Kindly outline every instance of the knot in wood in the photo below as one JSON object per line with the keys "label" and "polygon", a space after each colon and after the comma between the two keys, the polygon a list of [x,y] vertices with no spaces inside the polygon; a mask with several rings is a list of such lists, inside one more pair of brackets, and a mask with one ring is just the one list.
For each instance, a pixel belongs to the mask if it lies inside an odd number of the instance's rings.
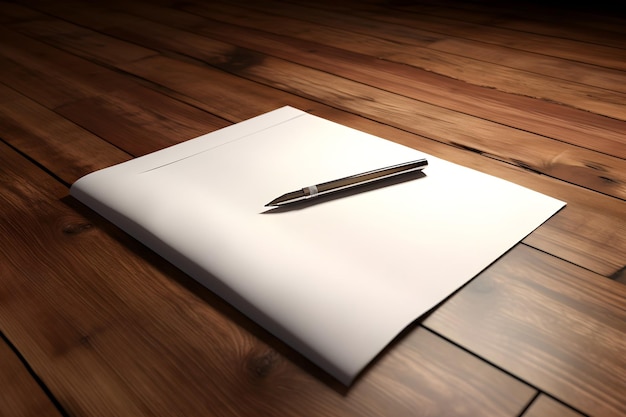
{"label": "knot in wood", "polygon": [[272,371],[275,367],[279,360],[279,356],[276,352],[272,350],[268,350],[260,354],[257,354],[250,357],[247,362],[247,368],[254,376],[262,378],[267,377]]}
{"label": "knot in wood", "polygon": [[72,222],[74,223],[69,223],[63,226],[63,230],[62,228],[63,233],[67,234],[72,235],[78,234],[85,231],[89,229],[93,226],[91,223],[81,222]]}

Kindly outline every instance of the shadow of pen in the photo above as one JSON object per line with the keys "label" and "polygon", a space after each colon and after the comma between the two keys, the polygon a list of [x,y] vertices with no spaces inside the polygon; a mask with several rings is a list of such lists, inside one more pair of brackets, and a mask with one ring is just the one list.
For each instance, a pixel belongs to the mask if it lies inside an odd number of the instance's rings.
{"label": "shadow of pen", "polygon": [[398,175],[393,177],[369,183],[357,185],[346,189],[339,190],[300,201],[291,203],[276,207],[270,208],[259,214],[277,214],[290,211],[305,209],[312,206],[321,204],[338,199],[348,197],[353,195],[360,194],[406,182],[416,180],[427,176],[426,174],[421,170]]}

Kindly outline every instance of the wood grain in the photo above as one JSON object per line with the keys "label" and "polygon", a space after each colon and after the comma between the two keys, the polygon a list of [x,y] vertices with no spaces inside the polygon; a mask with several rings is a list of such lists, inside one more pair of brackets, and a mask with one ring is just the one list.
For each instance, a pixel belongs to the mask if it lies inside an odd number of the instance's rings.
{"label": "wood grain", "polygon": [[[106,137],[107,141],[135,156],[151,152],[226,126],[230,122],[170,98],[131,79],[61,51],[49,51],[46,46],[16,33],[0,29],[0,39],[8,43],[17,40],[28,52],[20,52],[18,56],[7,49],[0,52],[6,59],[3,81],[24,95],[63,116],[68,120],[86,128],[90,132]],[[6,116],[24,128],[36,128],[41,126],[29,126],[28,120],[19,120],[21,109],[8,105],[14,102],[26,102],[25,97],[19,97],[15,91],[6,91],[4,101],[7,105]],[[73,83],[72,87],[56,82],[57,78],[81,80]],[[24,82],[23,75],[27,70],[38,83]],[[34,114],[29,114],[32,119],[36,118]],[[65,133],[58,138],[67,137]],[[151,104],[149,109],[145,103]],[[65,148],[64,153],[70,153]]]}
{"label": "wood grain", "polygon": [[[114,36],[161,50],[170,50],[192,56],[227,70],[244,69],[254,63],[253,56],[241,51],[236,67],[228,59],[235,41],[237,46],[294,61],[306,66],[341,75],[369,85],[378,85],[384,89],[417,99],[427,96],[431,102],[445,108],[467,111],[480,118],[494,120],[508,126],[513,126],[584,147],[589,147],[589,137],[594,136],[593,149],[624,158],[626,154],[622,132],[626,124],[586,112],[560,107],[552,103],[539,103],[524,97],[510,95],[435,76],[429,72],[371,57],[363,47],[356,45],[351,50],[337,49],[337,42],[347,37],[337,35],[326,43],[334,46],[321,45],[318,36],[313,43],[290,37],[287,45],[284,38],[258,29],[271,30],[283,36],[291,35],[283,19],[278,25],[276,21],[265,24],[259,14],[231,19],[227,21],[255,28],[248,29],[215,21],[215,12],[203,21],[197,18],[190,22],[188,17],[192,15],[172,9],[134,3],[127,7],[132,12],[165,23],[161,24],[117,11],[99,10],[90,14],[78,8],[46,9],[82,25],[89,25]],[[36,23],[16,28],[40,35],[44,31],[39,19]],[[467,94],[449,95],[451,85]],[[222,40],[221,44],[202,37],[198,33]],[[106,62],[110,59],[105,53],[99,57]],[[53,41],[60,46],[64,46],[62,40]],[[301,26],[294,24],[293,31]],[[587,75],[598,71],[586,71]],[[520,111],[529,108],[533,111]]]}
{"label": "wood grain", "polygon": [[[253,25],[267,31],[281,33],[349,50],[363,51],[369,55],[395,62],[407,64],[482,86],[494,87],[498,90],[527,96],[543,98],[601,114],[622,119],[624,115],[618,103],[609,101],[616,95],[607,92],[604,88],[610,88],[610,81],[598,73],[599,86],[573,83],[585,74],[592,77],[597,72],[577,67],[577,62],[581,62],[606,67],[592,58],[601,46],[584,44],[573,46],[566,40],[550,39],[559,43],[553,49],[580,49],[577,59],[568,59],[552,54],[521,47],[515,43],[515,38],[524,40],[532,36],[520,36],[516,33],[493,33],[497,28],[476,25],[458,34],[459,28],[469,26],[464,21],[453,25],[443,22],[428,30],[433,25],[428,15],[409,15],[404,11],[391,12],[387,9],[378,9],[367,14],[359,15],[360,19],[353,19],[357,5],[341,2],[342,10],[329,13],[312,6],[297,8],[289,4],[270,6],[252,6],[249,2],[241,1],[245,6],[256,9],[261,8],[267,12],[251,16],[249,12],[240,13],[236,7],[215,3],[187,3],[183,9],[209,17],[216,16],[240,25]],[[623,49],[610,48],[602,54],[618,68],[609,68],[617,81],[621,66],[619,57],[624,54]],[[436,47],[441,43],[453,42],[457,40],[467,43],[465,48],[449,51]],[[489,62],[489,77],[485,77],[485,56],[479,52],[486,50],[485,45],[496,44]],[[346,29],[329,39],[327,30],[334,25]],[[510,66],[500,60],[498,51],[519,63]],[[546,60],[545,56],[556,57],[561,59],[552,58],[552,70],[547,70],[551,65],[539,65]],[[380,20],[394,25],[379,25]],[[520,49],[529,55],[517,55]],[[380,36],[386,41],[381,45]],[[543,44],[538,38],[534,43]],[[279,14],[281,25],[277,24]],[[568,74],[574,74],[570,81]],[[540,60],[535,64],[536,56]]]}
{"label": "wood grain", "polygon": [[583,417],[584,415],[553,399],[545,395],[540,395],[523,414],[522,417]]}
{"label": "wood grain", "polygon": [[[626,163],[622,158],[614,158],[600,153],[522,131],[512,131],[508,127],[478,118],[474,118],[401,95],[391,95],[387,91],[361,84],[304,66],[297,66],[283,60],[277,60],[269,56],[237,50],[235,46],[196,37],[166,36],[161,29],[157,29],[163,38],[175,41],[164,44],[151,45],[158,48],[175,47],[175,52],[189,54],[236,75],[248,77],[254,81],[284,89],[290,93],[310,97],[316,97],[335,102],[344,109],[381,121],[385,119],[393,108],[397,127],[441,142],[468,147],[479,153],[521,165],[531,169],[624,199],[626,195]],[[171,89],[178,90],[179,86],[170,80],[164,80],[161,74],[172,72],[171,65],[167,67],[162,57],[151,57],[120,66],[124,70],[167,86]],[[135,20],[129,23],[119,22],[120,16],[115,14],[115,23],[124,27],[127,34],[132,27],[137,26]],[[626,148],[623,143],[615,142],[607,146],[609,150]],[[147,30],[140,26],[135,33],[145,38]],[[240,60],[235,70],[232,64],[234,58]],[[206,74],[212,78],[219,78],[217,73]],[[99,11],[97,18],[103,20],[103,14]],[[71,44],[62,44],[67,48],[74,48]],[[153,30],[152,35],[152,39],[158,38]],[[202,95],[198,100],[207,101]],[[181,49],[176,45],[188,45]]]}
{"label": "wood grain", "polygon": [[[626,65],[623,59],[626,53],[626,49],[622,47],[607,46],[600,44],[594,44],[573,39],[549,36],[528,32],[522,37],[519,31],[487,24],[478,24],[466,21],[452,19],[447,16],[424,14],[420,16],[419,25],[421,29],[439,33],[444,33],[449,36],[468,39],[486,43],[496,43],[507,47],[549,56],[557,57],[577,62],[587,62],[598,66],[622,70],[626,69]],[[411,20],[406,18],[406,11],[400,10],[393,12],[380,9],[378,14],[370,13],[373,17],[389,22],[399,22],[403,24]]]}
{"label": "wood grain", "polygon": [[[626,17],[596,4],[560,8],[544,2],[440,1],[319,0],[217,1],[132,0],[103,2],[25,0],[0,2],[0,264],[0,329],[21,356],[0,344],[0,381],[18,382],[0,395],[12,414],[86,416],[199,415],[475,416],[623,416],[626,385],[626,164]],[[362,374],[351,388],[344,387],[180,271],[68,196],[68,185],[84,174],[206,133],[287,104],[567,201],[567,206],[429,315],[408,327]],[[59,402],[57,411],[43,395],[44,388]]]}
{"label": "wood grain", "polygon": [[[214,113],[221,119],[239,121],[284,104],[290,104],[488,173],[504,177],[567,201],[569,207],[531,236],[526,242],[607,276],[611,276],[626,263],[626,223],[623,202],[595,195],[583,189],[501,168],[494,158],[547,174],[553,171],[575,183],[584,177],[592,189],[612,189],[621,194],[624,182],[619,178],[624,160],[613,156],[608,167],[605,154],[624,155],[623,135],[616,133],[625,123],[562,108],[554,103],[535,103],[473,86],[453,84],[458,94],[448,94],[452,81],[430,76],[421,84],[434,86],[420,92],[408,88],[419,75],[400,69],[398,65],[379,67],[372,58],[316,44],[293,44],[293,38],[282,38],[218,23],[187,13],[133,2],[122,6],[123,10],[71,8],[65,3],[44,6],[47,13],[56,13],[81,25],[58,24],[46,14],[34,20],[24,20],[10,27],[80,55],[87,45],[100,44],[101,48],[84,56],[131,72],[142,79],[141,85],[112,71],[104,75],[120,87],[109,93],[98,77],[83,88],[87,91],[84,98],[72,98],[72,91],[62,87],[55,90],[55,97],[68,97],[69,102],[53,109],[135,156],[190,137],[204,128],[207,132],[219,126],[219,120],[209,123]],[[34,52],[24,61],[41,68],[53,67],[70,79],[76,70],[81,80],[99,67],[89,61],[68,69],[59,65],[68,53],[45,51],[46,45],[24,38],[19,41]],[[128,61],[109,57],[107,42],[114,35],[116,44],[122,39],[156,50],[196,57],[212,64],[211,68],[185,58],[145,53],[146,59]],[[313,101],[299,98],[306,88],[309,95],[327,94],[332,103],[384,122],[391,116],[397,129],[355,118]],[[404,110],[390,113],[389,108],[414,109],[417,97],[427,94],[436,106],[422,103],[427,121],[421,125]],[[439,130],[441,137],[430,141],[406,133],[407,129],[431,137]],[[284,86],[287,75],[291,79],[298,79],[299,84],[292,94],[281,93],[296,86]],[[474,117],[451,124],[458,116],[453,110],[474,113]],[[237,46],[211,38],[221,33],[237,41]],[[333,70],[344,77],[312,82]],[[142,83],[146,80],[153,82],[150,87],[176,100],[170,100],[153,93]],[[300,66],[283,67],[288,56],[301,62]],[[37,89],[22,87],[23,93],[38,99]],[[338,80],[345,85],[343,99],[337,94]],[[73,37],[77,33],[87,40],[82,48]],[[197,107],[212,114],[204,117],[189,106]],[[311,58],[301,51],[313,48],[318,52]],[[595,135],[594,150],[588,148],[590,135]],[[125,9],[146,15],[149,19],[128,14]],[[183,30],[186,25],[210,37]],[[379,103],[357,98],[379,96]],[[10,72],[11,80],[19,81],[19,72]],[[115,118],[116,124],[107,123],[105,114]],[[484,105],[473,105],[477,97],[484,99]],[[489,135],[484,126],[493,126],[497,128]],[[530,135],[525,131],[531,128],[542,134]],[[510,148],[518,149],[518,155],[511,157]],[[547,158],[546,149],[552,149],[553,157]],[[345,84],[348,77],[360,82]],[[464,133],[473,124],[475,133]],[[42,69],[37,76],[45,79],[46,74]],[[439,129],[432,117],[440,117]],[[460,140],[450,139],[455,130]],[[507,127],[519,123],[518,131]],[[248,106],[237,104],[243,97]],[[154,18],[171,25],[154,23]],[[277,89],[258,84],[256,79]],[[321,94],[315,85],[324,85]],[[228,93],[239,90],[239,97]],[[548,139],[548,133],[560,140]],[[483,120],[497,120],[489,125]],[[86,30],[90,25],[99,31]],[[562,145],[568,141],[577,146]],[[145,109],[146,99],[152,104]],[[517,141],[529,144],[520,147]],[[572,118],[581,122],[573,125]]]}
{"label": "wood grain", "polygon": [[15,353],[7,343],[2,339],[0,339],[0,385],[2,388],[0,391],[0,409],[4,417],[61,417],[61,414],[50,399],[36,382]]}
{"label": "wood grain", "polygon": [[[585,148],[589,147],[589,137],[594,136],[594,149],[614,156],[625,157],[624,138],[620,133],[624,126],[624,122],[565,107],[549,102],[538,102],[528,97],[506,94],[500,91],[482,88],[414,67],[378,59],[364,53],[357,53],[311,42],[292,39],[286,47],[283,37],[255,29],[242,29],[238,26],[209,22],[196,31],[226,42],[236,42],[238,46],[258,51],[341,76],[421,101],[427,96],[430,103],[447,109],[464,112],[480,118],[495,121],[501,124],[553,138]],[[450,90],[467,93],[463,94],[449,94]],[[213,59],[208,62],[218,63]]]}
{"label": "wood grain", "polygon": [[[130,159],[129,155],[117,149],[112,149],[109,145],[90,133],[45,107],[0,83],[0,135],[4,140],[36,160],[44,167],[52,172],[68,184],[72,183],[86,173]],[[89,152],[84,151],[89,148]]]}
{"label": "wood grain", "polygon": [[624,305],[626,286],[610,280],[598,280],[594,274],[527,247],[519,245],[484,272],[430,316],[424,325],[482,357],[488,357],[493,363],[543,391],[587,414],[601,416],[622,416],[626,411],[622,395],[626,388],[626,309]]}

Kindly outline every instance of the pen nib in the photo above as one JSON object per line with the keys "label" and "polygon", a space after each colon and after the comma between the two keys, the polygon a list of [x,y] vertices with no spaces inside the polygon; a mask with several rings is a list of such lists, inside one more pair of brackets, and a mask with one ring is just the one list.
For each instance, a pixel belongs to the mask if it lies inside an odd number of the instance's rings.
{"label": "pen nib", "polygon": [[281,206],[290,203],[303,200],[306,196],[302,189],[296,191],[290,192],[282,195],[276,198],[265,205],[266,207],[275,206]]}

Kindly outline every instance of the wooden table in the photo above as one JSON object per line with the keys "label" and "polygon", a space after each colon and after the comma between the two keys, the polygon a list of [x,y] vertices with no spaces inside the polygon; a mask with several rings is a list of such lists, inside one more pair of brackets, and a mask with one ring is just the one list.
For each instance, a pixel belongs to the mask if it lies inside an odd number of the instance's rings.
{"label": "wooden table", "polygon": [[[371,0],[169,1],[121,1],[101,2],[32,0],[0,4],[0,416],[525,416],[626,416],[626,18],[606,5],[551,7],[529,2],[390,2]],[[566,207],[427,316],[418,319],[371,364],[351,387],[342,386],[219,298],[68,195],[68,187],[82,175],[244,120],[287,104],[525,186],[566,201]]]}

